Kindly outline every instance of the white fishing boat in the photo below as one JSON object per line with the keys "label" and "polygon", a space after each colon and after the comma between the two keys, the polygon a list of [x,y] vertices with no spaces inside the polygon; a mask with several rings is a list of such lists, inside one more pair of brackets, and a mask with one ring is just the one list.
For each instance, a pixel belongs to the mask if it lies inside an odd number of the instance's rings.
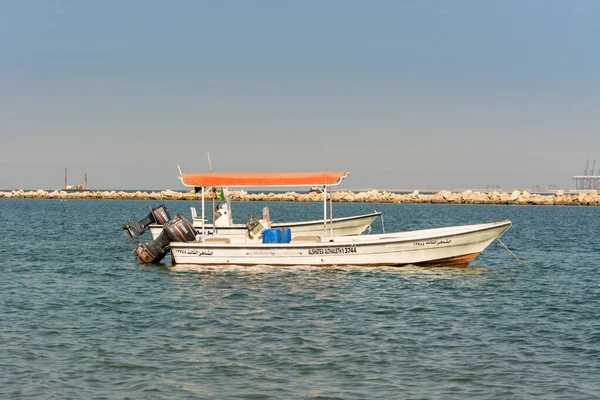
{"label": "white fishing boat", "polygon": [[[214,236],[206,235],[206,225],[201,226],[201,234],[193,241],[182,240],[169,243],[173,264],[218,265],[279,265],[290,266],[303,265],[322,266],[345,265],[374,266],[397,266],[411,264],[421,266],[447,266],[464,267],[474,260],[490,243],[501,236],[511,225],[510,221],[422,230],[416,231],[357,236],[335,236],[332,230],[332,210],[331,201],[327,215],[327,194],[331,187],[339,184],[349,173],[334,173],[243,174],[183,174],[179,177],[184,185],[194,187],[202,191],[202,221],[205,221],[204,208],[205,189],[212,187],[319,186],[323,191],[323,206],[324,214],[319,235],[291,235],[290,229],[280,230],[256,221],[248,224],[243,244],[224,235]],[[136,250],[139,259],[143,251],[141,247]]]}
{"label": "white fishing boat", "polygon": [[[205,235],[215,237],[225,237],[230,239],[232,243],[246,243],[247,239],[248,229],[246,224],[236,224],[232,223],[230,209],[226,203],[222,203],[217,212],[216,227],[212,224],[205,223],[204,227],[205,231]],[[330,222],[334,236],[346,236],[359,235],[369,230],[371,225],[382,213],[376,212],[367,214],[348,217],[335,218]],[[271,222],[270,227],[274,229],[291,228],[292,238],[298,236],[307,236],[323,234],[323,220],[312,220],[310,221],[282,222]],[[191,207],[192,225],[198,230],[202,230],[202,221],[201,216],[197,215],[196,207]],[[163,225],[157,224],[151,224],[149,227],[153,239],[157,239],[163,230]],[[261,221],[266,222],[268,219],[264,212]]]}
{"label": "white fishing boat", "polygon": [[511,225],[510,220],[494,223],[430,229],[417,231],[348,237],[326,237],[312,236],[296,237],[288,243],[261,243],[233,244],[222,238],[207,238],[203,241],[190,243],[171,242],[172,260],[174,264],[222,265],[277,265],[288,266],[301,265],[324,266],[346,265],[369,266],[400,266],[410,264],[420,266],[443,266],[464,267],[474,260],[490,243],[501,236]]}

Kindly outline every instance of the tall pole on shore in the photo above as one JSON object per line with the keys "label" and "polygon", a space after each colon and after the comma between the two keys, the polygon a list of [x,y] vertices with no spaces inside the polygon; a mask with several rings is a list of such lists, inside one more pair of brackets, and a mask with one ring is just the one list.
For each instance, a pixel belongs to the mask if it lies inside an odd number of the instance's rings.
{"label": "tall pole on shore", "polygon": [[64,188],[68,187],[67,186],[67,167],[65,167],[64,180]]}
{"label": "tall pole on shore", "polygon": [[84,172],[84,189],[87,189],[87,169],[85,169]]}

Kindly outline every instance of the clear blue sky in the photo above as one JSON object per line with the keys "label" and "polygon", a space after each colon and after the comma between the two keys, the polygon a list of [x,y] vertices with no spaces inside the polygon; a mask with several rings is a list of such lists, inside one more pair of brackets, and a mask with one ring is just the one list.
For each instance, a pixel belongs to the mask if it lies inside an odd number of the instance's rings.
{"label": "clear blue sky", "polygon": [[62,188],[64,166],[70,169],[69,183],[83,182],[83,168],[87,168],[91,188],[183,189],[177,178],[177,163],[186,172],[207,172],[206,152],[210,151],[215,171],[235,172],[344,170],[352,173],[342,188],[401,188],[434,189],[478,188],[497,184],[508,190],[553,184],[573,189],[572,175],[582,173],[587,159],[600,161],[600,1],[425,1],[169,1],[23,1],[0,1],[0,188]]}

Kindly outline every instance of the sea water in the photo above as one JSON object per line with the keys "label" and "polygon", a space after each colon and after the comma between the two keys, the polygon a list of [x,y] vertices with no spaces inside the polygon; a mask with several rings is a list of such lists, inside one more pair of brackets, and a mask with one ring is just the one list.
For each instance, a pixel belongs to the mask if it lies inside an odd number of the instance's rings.
{"label": "sea water", "polygon": [[[373,233],[510,220],[514,225],[501,239],[526,265],[521,264],[495,241],[466,269],[319,267],[169,267],[170,256],[157,266],[139,265],[131,251],[138,242],[123,236],[121,228],[131,218],[140,218],[162,202],[146,201],[1,199],[0,204],[0,399],[36,398],[249,399],[600,399],[600,240],[599,236],[600,208],[449,205],[333,204],[335,218],[382,210],[384,219],[373,223]],[[270,203],[271,218],[276,221],[316,219],[322,217],[322,203]],[[265,203],[233,203],[234,221],[247,222],[249,213],[260,215]],[[171,213],[190,217],[189,206],[200,206],[194,202],[166,202]]]}

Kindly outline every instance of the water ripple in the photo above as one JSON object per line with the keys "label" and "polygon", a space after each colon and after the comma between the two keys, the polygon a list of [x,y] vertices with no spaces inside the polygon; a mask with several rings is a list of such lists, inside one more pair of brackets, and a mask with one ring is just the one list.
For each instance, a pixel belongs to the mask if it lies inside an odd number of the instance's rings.
{"label": "water ripple", "polygon": [[[467,269],[319,267],[278,268],[270,267],[185,267],[137,265],[130,252],[135,243],[122,237],[118,226],[148,209],[148,202],[2,200],[0,219],[10,228],[0,250],[3,278],[0,282],[0,398],[203,398],[262,399],[465,398],[498,399],[514,398],[587,399],[600,398],[600,386],[592,376],[600,376],[600,320],[596,226],[599,209],[570,207],[522,207],[403,205],[376,205],[386,216],[386,230],[513,219],[514,226],[503,239],[527,264],[521,267],[501,246],[492,245]],[[271,215],[284,211],[291,219],[318,218],[321,209],[318,204],[288,204],[271,206]],[[371,211],[372,205],[340,204],[339,217]],[[263,204],[235,204],[237,215],[259,214]],[[187,215],[189,203],[167,203],[172,212]]]}

